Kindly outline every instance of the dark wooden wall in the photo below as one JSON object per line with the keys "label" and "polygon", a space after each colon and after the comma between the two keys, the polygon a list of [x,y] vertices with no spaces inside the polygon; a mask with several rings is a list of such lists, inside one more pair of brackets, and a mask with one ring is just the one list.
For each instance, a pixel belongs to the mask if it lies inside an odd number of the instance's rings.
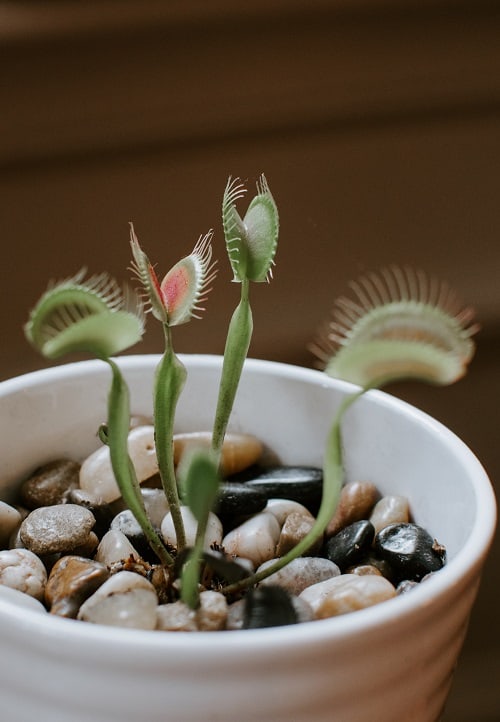
{"label": "dark wooden wall", "polygon": [[[264,170],[282,212],[280,245],[273,283],[252,288],[256,328],[251,355],[309,365],[312,361],[306,347],[316,327],[351,278],[389,263],[408,264],[447,279],[467,302],[475,306],[482,328],[477,356],[466,379],[453,388],[434,391],[411,386],[393,390],[443,420],[474,448],[496,484],[500,473],[498,426],[500,319],[500,71],[500,5],[496,2],[345,0],[256,0],[250,5],[227,0],[170,2],[0,2],[0,229],[2,236],[0,303],[0,379],[44,365],[28,347],[20,330],[30,308],[50,278],[67,277],[85,264],[92,272],[107,270],[121,280],[129,278],[128,222],[133,219],[140,241],[162,272],[190,250],[199,234],[213,227],[220,272],[203,320],[177,330],[177,351],[222,352],[228,318],[238,291],[231,284],[220,225],[220,200],[228,174],[253,181]],[[500,716],[495,680],[500,673],[498,551],[496,547],[488,568],[445,722],[491,722]],[[143,351],[161,350],[161,332],[151,323]]]}

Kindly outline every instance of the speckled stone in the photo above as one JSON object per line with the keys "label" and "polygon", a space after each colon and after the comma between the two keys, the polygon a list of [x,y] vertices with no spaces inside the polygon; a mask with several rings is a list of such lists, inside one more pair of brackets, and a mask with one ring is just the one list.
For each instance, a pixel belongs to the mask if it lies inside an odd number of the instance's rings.
{"label": "speckled stone", "polygon": [[44,596],[45,587],[47,580],[47,573],[44,565],[37,555],[26,549],[14,549],[0,551],[0,584],[12,588],[29,595],[42,602]]}
{"label": "speckled stone", "polygon": [[342,488],[338,504],[335,513],[328,525],[325,534],[328,537],[332,536],[337,533],[345,527],[357,521],[369,518],[372,509],[376,502],[378,497],[378,493],[377,489],[373,483],[365,481],[353,481],[345,484]]}
{"label": "speckled stone", "polygon": [[[275,585],[286,589],[290,594],[298,595],[307,587],[333,577],[340,575],[340,570],[336,564],[324,558],[318,557],[300,557],[295,559],[286,566],[260,582],[260,585]],[[260,565],[257,570],[257,574],[273,565],[278,560],[272,559]]]}
{"label": "speckled stone", "polygon": [[152,584],[142,576],[133,572],[123,571],[112,576],[97,589],[81,606],[77,618],[83,621],[120,627],[143,629],[154,629],[156,625],[156,613],[158,602],[156,592]]}
{"label": "speckled stone", "polygon": [[64,552],[69,552],[85,543],[95,523],[95,518],[89,510],[75,504],[60,504],[60,505],[41,507],[32,511],[23,521],[20,528],[20,537],[23,544],[36,554],[43,555]]}
{"label": "speckled stone", "polygon": [[63,459],[59,459],[48,463],[37,469],[22,485],[20,491],[21,501],[27,508],[32,509],[42,506],[49,506],[64,503],[70,490],[78,487],[80,465],[74,461]]}
{"label": "speckled stone", "polygon": [[109,577],[109,570],[105,565],[84,557],[70,555],[63,557],[57,561],[50,573],[45,590],[45,600],[51,612],[61,616],[75,619],[82,603],[102,585]]}
{"label": "speckled stone", "polygon": [[344,574],[308,587],[301,593],[299,598],[303,599],[311,605],[316,619],[321,619],[348,613],[369,607],[392,598],[396,596],[396,590],[390,582],[382,577],[374,575],[359,576],[352,574]]}

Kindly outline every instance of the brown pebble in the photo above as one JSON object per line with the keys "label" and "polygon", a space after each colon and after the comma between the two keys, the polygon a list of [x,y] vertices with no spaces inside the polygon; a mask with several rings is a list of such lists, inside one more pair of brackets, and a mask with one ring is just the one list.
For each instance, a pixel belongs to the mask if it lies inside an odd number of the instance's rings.
{"label": "brown pebble", "polygon": [[[308,534],[315,522],[314,517],[308,513],[293,512],[286,517],[281,531],[276,551],[276,555],[280,557],[284,555],[294,547]],[[308,553],[318,552],[321,547],[323,540],[322,536],[308,549]]]}
{"label": "brown pebble", "polygon": [[37,469],[21,486],[20,493],[22,501],[30,510],[43,506],[49,506],[64,503],[69,492],[77,487],[79,483],[79,473],[80,465],[70,460],[60,459],[48,463]]}
{"label": "brown pebble", "polygon": [[[223,475],[228,476],[242,471],[256,463],[262,455],[263,447],[261,441],[251,434],[227,433],[225,437],[222,450],[221,467]],[[178,434],[174,435],[174,460],[177,465],[187,449],[198,448],[210,448],[212,436],[211,432],[195,432]]]}
{"label": "brown pebble", "polygon": [[383,576],[381,571],[376,566],[369,564],[360,564],[346,569],[346,573],[351,574],[355,574],[359,576],[370,575],[374,575]]}
{"label": "brown pebble", "polygon": [[342,488],[337,508],[334,515],[328,525],[326,531],[326,536],[331,537],[347,526],[357,521],[369,518],[370,513],[379,496],[376,486],[370,482],[362,481],[356,481],[345,484]]}
{"label": "brown pebble", "polygon": [[84,557],[71,555],[62,557],[53,567],[48,579],[45,591],[45,600],[52,614],[70,618],[76,618],[81,605],[89,596],[93,594],[110,575],[109,571],[105,565]]}

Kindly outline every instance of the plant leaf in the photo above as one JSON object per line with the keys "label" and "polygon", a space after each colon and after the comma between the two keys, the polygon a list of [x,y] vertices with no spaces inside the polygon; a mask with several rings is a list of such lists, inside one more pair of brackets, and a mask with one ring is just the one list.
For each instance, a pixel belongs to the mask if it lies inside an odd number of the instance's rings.
{"label": "plant leaf", "polygon": [[25,327],[25,335],[35,348],[48,358],[56,358],[70,352],[87,352],[101,358],[106,358],[122,351],[141,340],[144,330],[144,321],[141,303],[130,294],[124,296],[116,282],[105,274],[91,277],[87,281],[83,281],[84,270],[73,277],[50,286],[35,306]]}
{"label": "plant leaf", "polygon": [[202,449],[194,449],[182,463],[179,473],[181,479],[184,501],[190,509],[198,523],[204,523],[215,503],[220,483],[220,479],[216,464],[207,451]]}
{"label": "plant leaf", "polygon": [[462,377],[474,353],[475,346],[471,337],[477,330],[477,325],[472,323],[473,313],[471,309],[462,307],[454,294],[446,284],[427,280],[423,273],[405,269],[392,268],[383,270],[380,275],[370,274],[351,284],[356,298],[341,297],[336,301],[332,319],[325,327],[312,347],[328,374],[364,386],[380,386],[386,383],[407,378],[413,378],[437,384],[450,384]]}
{"label": "plant leaf", "polygon": [[243,220],[236,209],[236,203],[246,192],[244,185],[237,179],[229,179],[224,194],[222,208],[223,225],[227,249],[235,280],[242,281],[246,279],[257,282],[261,282],[269,279],[277,247],[279,228],[279,219],[278,210],[264,175],[261,175],[257,187],[258,193],[251,202]]}

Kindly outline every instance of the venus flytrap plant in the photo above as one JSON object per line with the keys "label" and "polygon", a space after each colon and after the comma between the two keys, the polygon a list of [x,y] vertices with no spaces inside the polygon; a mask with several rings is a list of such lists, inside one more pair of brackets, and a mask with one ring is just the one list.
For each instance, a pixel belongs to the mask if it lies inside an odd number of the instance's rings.
{"label": "venus flytrap plant", "polygon": [[265,176],[262,174],[257,184],[257,194],[251,201],[243,220],[236,209],[236,202],[245,195],[246,189],[239,179],[229,179],[224,193],[222,207],[222,218],[227,250],[233,273],[233,280],[241,284],[240,300],[232,316],[227,335],[222,372],[212,438],[212,449],[218,461],[244,363],[249,347],[253,330],[253,321],[249,295],[250,282],[266,282],[272,275],[272,268],[277,247],[279,228],[279,217],[277,207],[269,188]]}
{"label": "venus flytrap plant", "polygon": [[118,367],[111,357],[141,340],[144,330],[144,320],[142,304],[130,294],[124,295],[114,280],[103,274],[84,280],[84,270],[72,277],[57,284],[51,284],[32,311],[28,322],[25,326],[25,334],[34,347],[46,357],[52,359],[74,352],[85,352],[108,363],[112,372],[112,381],[108,397],[108,420],[106,425],[100,429],[100,439],[108,445],[113,472],[122,496],[140,524],[152,548],[163,563],[168,566],[173,565],[173,560],[148,518],[134,469],[128,454],[127,442],[130,425],[130,408],[128,388]]}
{"label": "venus flytrap plant", "polygon": [[341,429],[346,412],[366,391],[401,380],[412,379],[438,385],[449,385],[463,376],[474,353],[473,335],[478,329],[472,309],[462,307],[453,291],[444,282],[428,281],[422,272],[392,267],[350,283],[356,298],[341,297],[336,301],[332,320],[325,324],[311,348],[328,375],[357,384],[360,388],[344,398],[335,415],[327,439],[323,463],[323,494],[316,520],[310,531],[293,549],[262,571],[226,587],[225,594],[231,594],[259,583],[303,554],[322,536],[336,509],[344,477]]}
{"label": "venus flytrap plant", "polygon": [[163,325],[165,341],[165,350],[156,372],[154,391],[154,412],[155,442],[159,468],[163,486],[169,505],[176,534],[178,551],[182,551],[186,543],[184,526],[181,511],[174,464],[173,445],[173,435],[176,406],[186,380],[186,369],[173,350],[171,327],[188,322],[192,317],[199,318],[197,314],[203,310],[200,305],[204,301],[216,274],[212,257],[212,231],[200,237],[191,254],[182,259],[172,267],[160,282],[148,258],[141,248],[131,223],[130,238],[133,261],[132,268],[141,283],[146,300],[147,308]]}

